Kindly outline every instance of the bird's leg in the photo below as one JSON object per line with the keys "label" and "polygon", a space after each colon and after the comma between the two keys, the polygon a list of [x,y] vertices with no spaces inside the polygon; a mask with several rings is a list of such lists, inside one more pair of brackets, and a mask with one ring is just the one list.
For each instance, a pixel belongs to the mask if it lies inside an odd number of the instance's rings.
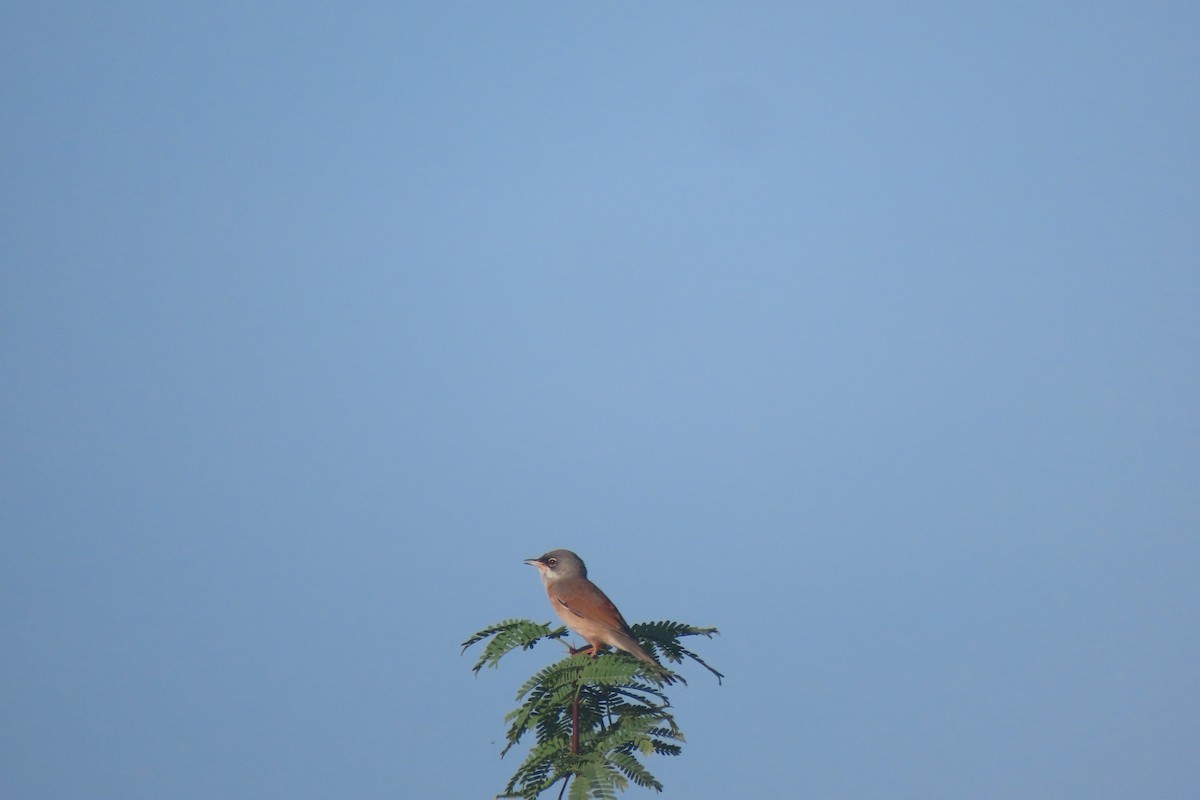
{"label": "bird's leg", "polygon": [[598,651],[593,644],[588,644],[578,648],[568,646],[571,655],[575,655],[581,653],[590,653],[594,657],[598,655]]}

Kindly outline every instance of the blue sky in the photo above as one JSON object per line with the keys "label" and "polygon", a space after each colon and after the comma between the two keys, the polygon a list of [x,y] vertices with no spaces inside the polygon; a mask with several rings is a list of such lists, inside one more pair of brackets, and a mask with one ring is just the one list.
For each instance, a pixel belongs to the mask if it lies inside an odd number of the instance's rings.
{"label": "blue sky", "polygon": [[1,12],[0,437],[0,795],[19,799],[492,797],[520,760],[498,758],[514,689],[557,651],[522,653],[476,678],[458,643],[503,617],[552,618],[538,579],[521,560],[558,546],[575,549],[631,621],[669,618],[723,630],[700,651],[729,678],[720,688],[698,668],[673,698],[689,742],[681,758],[651,761],[671,797],[793,796],[823,798],[1195,797],[1200,791],[1200,581],[1200,12],[1190,3],[837,4],[288,4],[7,4]]}

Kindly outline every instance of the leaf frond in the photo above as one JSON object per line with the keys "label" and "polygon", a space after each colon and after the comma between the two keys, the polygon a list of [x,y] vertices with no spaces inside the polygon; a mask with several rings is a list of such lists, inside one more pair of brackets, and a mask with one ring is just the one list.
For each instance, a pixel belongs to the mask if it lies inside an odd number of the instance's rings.
{"label": "leaf frond", "polygon": [[566,626],[560,626],[556,629],[552,628],[549,623],[538,624],[528,620],[510,619],[489,627],[477,632],[463,642],[462,649],[464,653],[471,645],[488,638],[492,639],[486,645],[482,654],[472,668],[477,673],[485,666],[496,667],[503,656],[517,648],[530,649],[542,638],[558,638],[566,634]]}

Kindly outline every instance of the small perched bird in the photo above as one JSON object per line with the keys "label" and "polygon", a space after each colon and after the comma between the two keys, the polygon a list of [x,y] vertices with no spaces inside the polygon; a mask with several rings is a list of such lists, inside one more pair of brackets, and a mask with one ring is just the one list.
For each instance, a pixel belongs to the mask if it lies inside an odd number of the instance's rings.
{"label": "small perched bird", "polygon": [[677,678],[659,663],[640,645],[619,611],[604,593],[588,579],[586,567],[581,558],[569,549],[555,549],[537,558],[528,559],[524,562],[538,568],[552,606],[564,623],[588,642],[588,647],[572,649],[572,654],[589,650],[594,658],[604,646],[610,646],[630,654],[651,665],[667,684],[672,683]]}

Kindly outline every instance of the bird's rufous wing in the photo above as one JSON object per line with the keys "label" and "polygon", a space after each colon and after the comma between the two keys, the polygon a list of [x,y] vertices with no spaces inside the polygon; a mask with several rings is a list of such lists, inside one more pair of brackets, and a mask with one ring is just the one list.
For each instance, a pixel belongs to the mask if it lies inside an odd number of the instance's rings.
{"label": "bird's rufous wing", "polygon": [[610,625],[620,631],[629,631],[628,626],[618,609],[600,589],[589,581],[576,583],[568,586],[560,586],[557,595],[557,602],[573,615],[590,621]]}

